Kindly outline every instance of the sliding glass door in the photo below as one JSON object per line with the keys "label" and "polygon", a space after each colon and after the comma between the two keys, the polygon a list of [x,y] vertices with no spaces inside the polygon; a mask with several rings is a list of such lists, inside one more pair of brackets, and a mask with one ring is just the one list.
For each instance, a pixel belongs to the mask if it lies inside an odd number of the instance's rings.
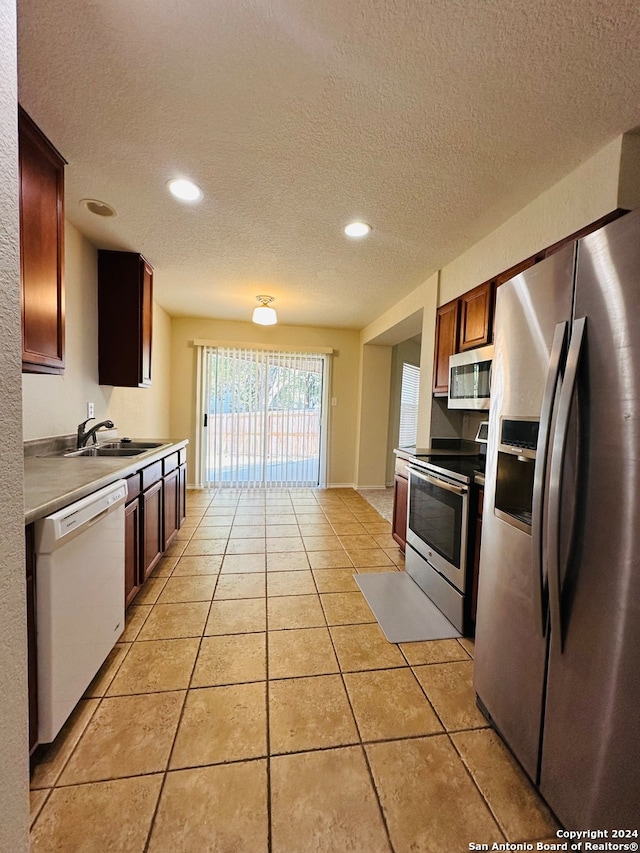
{"label": "sliding glass door", "polygon": [[327,359],[325,355],[222,347],[206,347],[203,367],[204,440],[203,473],[204,486],[316,486],[320,482],[324,425],[323,420]]}

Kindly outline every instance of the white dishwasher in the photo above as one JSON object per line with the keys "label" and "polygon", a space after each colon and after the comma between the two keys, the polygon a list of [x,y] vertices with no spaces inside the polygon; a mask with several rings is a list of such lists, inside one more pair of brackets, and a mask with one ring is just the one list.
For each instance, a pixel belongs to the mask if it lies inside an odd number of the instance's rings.
{"label": "white dishwasher", "polygon": [[38,675],[38,742],[47,744],[53,740],[97,672],[124,629],[124,504],[127,492],[126,481],[120,480],[35,523],[37,659]]}

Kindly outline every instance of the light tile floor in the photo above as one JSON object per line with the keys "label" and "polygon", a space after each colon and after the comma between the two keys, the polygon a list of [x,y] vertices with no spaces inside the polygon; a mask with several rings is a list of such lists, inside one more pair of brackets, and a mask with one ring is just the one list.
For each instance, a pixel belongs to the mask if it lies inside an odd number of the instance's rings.
{"label": "light tile floor", "polygon": [[390,525],[355,491],[343,490],[198,491],[189,494],[187,518],[177,540],[129,609],[125,632],[55,742],[40,755],[32,776],[32,851],[152,853],[268,853],[376,853],[463,853],[474,842],[550,840],[555,834],[556,822],[475,706],[472,683],[473,642],[466,639],[395,645],[387,643],[352,577],[354,572],[402,570],[403,558],[390,535]]}

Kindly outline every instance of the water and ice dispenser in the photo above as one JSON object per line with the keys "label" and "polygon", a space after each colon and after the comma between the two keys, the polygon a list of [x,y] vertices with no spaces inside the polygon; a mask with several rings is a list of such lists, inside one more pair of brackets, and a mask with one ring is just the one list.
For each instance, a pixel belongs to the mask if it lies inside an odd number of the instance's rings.
{"label": "water and ice dispenser", "polygon": [[512,419],[502,418],[500,424],[500,438],[498,448],[497,470],[495,500],[495,514],[503,520],[527,533],[531,532],[531,523],[536,450],[538,438],[539,420]]}

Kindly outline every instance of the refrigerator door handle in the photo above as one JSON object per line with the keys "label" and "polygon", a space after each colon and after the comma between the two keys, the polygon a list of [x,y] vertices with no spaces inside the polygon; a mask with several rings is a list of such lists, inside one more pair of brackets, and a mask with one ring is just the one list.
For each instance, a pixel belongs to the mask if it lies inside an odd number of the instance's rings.
{"label": "refrigerator door handle", "polygon": [[548,559],[549,604],[551,620],[551,641],[561,654],[563,650],[563,633],[561,599],[560,534],[560,501],[564,463],[569,425],[569,418],[573,396],[576,387],[579,362],[585,338],[586,317],[575,320],[568,351],[564,379],[559,399],[557,420],[552,449],[549,486]]}
{"label": "refrigerator door handle", "polygon": [[548,466],[553,408],[561,372],[561,364],[565,353],[568,325],[566,321],[557,324],[554,332],[541,409],[532,502],[532,523],[531,527],[534,600],[534,614],[539,632],[545,636],[547,621],[547,605],[543,571],[543,530],[544,520],[543,505],[547,472]]}

